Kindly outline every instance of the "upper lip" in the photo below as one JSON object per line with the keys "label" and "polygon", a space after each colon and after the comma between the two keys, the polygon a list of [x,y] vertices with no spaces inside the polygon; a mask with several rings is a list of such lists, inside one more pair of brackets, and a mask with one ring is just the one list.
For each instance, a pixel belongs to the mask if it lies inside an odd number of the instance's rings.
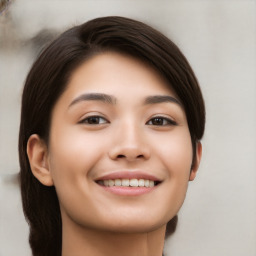
{"label": "upper lip", "polygon": [[125,179],[142,179],[156,181],[161,181],[160,179],[153,175],[142,171],[129,171],[123,170],[125,171],[118,171],[106,174],[97,178],[96,181],[102,180],[106,180]]}

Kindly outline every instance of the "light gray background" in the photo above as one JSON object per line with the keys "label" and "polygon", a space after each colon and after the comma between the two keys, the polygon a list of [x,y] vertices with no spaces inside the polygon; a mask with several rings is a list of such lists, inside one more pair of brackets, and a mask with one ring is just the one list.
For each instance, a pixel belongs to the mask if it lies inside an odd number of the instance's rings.
{"label": "light gray background", "polygon": [[256,2],[252,0],[207,0],[174,1],[102,0],[86,1],[70,0],[34,1],[16,0],[10,7],[8,11],[1,14],[0,19],[0,213],[0,256],[30,255],[28,243],[28,228],[22,213],[19,191],[14,175],[19,171],[17,148],[21,92],[25,77],[35,55],[35,49],[30,41],[43,28],[52,29],[59,32],[92,18],[109,15],[119,15],[138,19],[152,25],[173,39],[188,58],[200,82],[206,103],[207,113],[206,133],[203,140],[203,160],[196,180],[190,184],[186,200],[179,214],[179,222],[177,232],[166,242],[165,249],[167,256],[256,256],[256,250],[256,84]]}

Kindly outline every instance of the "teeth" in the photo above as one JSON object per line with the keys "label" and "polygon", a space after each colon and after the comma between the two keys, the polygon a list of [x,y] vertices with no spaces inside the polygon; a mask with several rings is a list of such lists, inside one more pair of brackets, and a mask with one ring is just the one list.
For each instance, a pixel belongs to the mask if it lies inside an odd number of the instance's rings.
{"label": "teeth", "polygon": [[115,186],[121,186],[122,183],[120,179],[115,179],[114,182],[115,182]]}
{"label": "teeth", "polygon": [[149,181],[149,187],[154,187],[154,181]]}
{"label": "teeth", "polygon": [[98,181],[98,183],[102,185],[111,187],[114,186],[132,187],[153,187],[155,186],[155,182],[151,180],[139,179],[119,179],[111,180],[112,179],[108,180]]}
{"label": "teeth", "polygon": [[130,186],[134,187],[138,187],[138,183],[139,183],[137,179],[131,179],[130,182]]}
{"label": "teeth", "polygon": [[109,180],[108,182],[108,186],[111,187],[115,185],[115,181],[113,180]]}
{"label": "teeth", "polygon": [[130,182],[129,179],[122,179],[121,183],[122,182],[121,186],[122,185],[123,186],[127,186],[128,187]]}
{"label": "teeth", "polygon": [[144,182],[144,186],[147,187],[149,187],[149,180],[145,180]]}
{"label": "teeth", "polygon": [[139,187],[144,187],[144,183],[145,185],[144,179],[140,179],[138,182]]}

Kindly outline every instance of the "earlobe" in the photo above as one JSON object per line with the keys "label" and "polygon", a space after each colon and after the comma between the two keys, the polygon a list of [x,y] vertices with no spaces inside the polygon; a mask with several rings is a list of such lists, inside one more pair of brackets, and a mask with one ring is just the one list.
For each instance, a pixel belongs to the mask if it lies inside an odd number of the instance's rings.
{"label": "earlobe", "polygon": [[34,135],[31,135],[27,143],[27,154],[29,159],[31,170],[33,174],[43,185],[48,186],[53,186],[53,182],[49,167],[47,155],[48,155],[46,143],[36,134],[32,134]]}
{"label": "earlobe", "polygon": [[189,181],[193,181],[195,178],[200,164],[202,153],[202,146],[201,142],[197,142],[196,149],[196,156],[195,161],[192,167],[190,174]]}

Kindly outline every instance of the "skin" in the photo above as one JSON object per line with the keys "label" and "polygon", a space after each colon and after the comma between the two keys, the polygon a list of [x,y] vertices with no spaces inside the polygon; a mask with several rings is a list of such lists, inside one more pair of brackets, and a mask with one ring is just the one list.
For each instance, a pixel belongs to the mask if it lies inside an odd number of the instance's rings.
{"label": "skin", "polygon": [[[36,134],[31,136],[28,142],[27,151],[34,176],[43,184],[47,186],[55,186],[59,200],[63,225],[63,236],[62,255],[93,255],[97,256],[134,255],[162,255],[166,223],[177,214],[184,200],[189,180],[195,179],[201,156],[201,144],[197,143],[196,162],[191,171],[192,156],[192,145],[188,126],[184,110],[177,97],[168,84],[156,71],[136,59],[116,53],[109,52],[92,57],[75,70],[66,89],[54,106],[50,131],[50,138],[48,146]],[[119,195],[105,190],[94,181],[105,175],[123,171],[130,172],[138,171],[155,176],[161,183],[148,193],[134,196],[128,195]],[[110,95],[113,99],[112,103],[99,100],[85,100],[81,95],[94,93]],[[145,104],[145,98],[157,95],[173,97],[177,102],[171,101]],[[99,116],[95,119],[87,118],[92,116]],[[96,124],[91,124],[92,119]]]}

